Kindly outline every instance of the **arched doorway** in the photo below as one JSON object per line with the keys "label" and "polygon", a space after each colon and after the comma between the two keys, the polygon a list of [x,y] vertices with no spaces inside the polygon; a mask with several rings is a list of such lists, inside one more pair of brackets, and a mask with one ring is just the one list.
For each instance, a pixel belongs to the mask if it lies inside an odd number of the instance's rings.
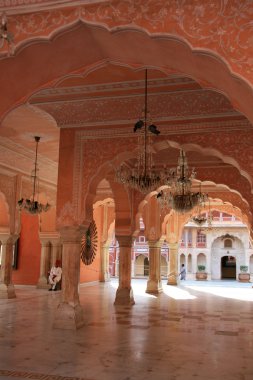
{"label": "arched doorway", "polygon": [[221,259],[221,278],[224,279],[236,279],[236,258],[233,256],[223,256]]}
{"label": "arched doorway", "polygon": [[144,263],[144,276],[149,276],[149,259],[146,257],[145,256]]}

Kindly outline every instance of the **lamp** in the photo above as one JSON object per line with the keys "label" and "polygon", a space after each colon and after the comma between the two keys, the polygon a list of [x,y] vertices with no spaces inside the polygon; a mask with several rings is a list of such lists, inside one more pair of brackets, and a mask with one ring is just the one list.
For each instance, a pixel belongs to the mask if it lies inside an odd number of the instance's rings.
{"label": "lamp", "polygon": [[161,133],[148,117],[147,98],[147,68],[145,71],[145,94],[144,117],[136,122],[134,126],[134,132],[139,133],[139,151],[136,164],[134,168],[132,168],[126,164],[122,164],[115,174],[115,181],[124,184],[130,188],[135,189],[145,194],[146,194],[154,190],[163,185],[170,175],[170,173],[165,170],[162,172],[154,169],[153,162],[151,144],[151,134],[159,135]]}
{"label": "lamp", "polygon": [[13,52],[13,46],[14,38],[12,33],[8,31],[7,22],[7,17],[5,13],[2,13],[1,19],[0,30],[0,48],[2,47],[5,41],[8,43],[8,48],[9,54],[12,54]]}
{"label": "lamp", "polygon": [[40,140],[40,136],[36,136],[34,137],[36,144],[36,151],[34,169],[32,172],[31,176],[33,184],[33,193],[31,199],[27,199],[21,198],[18,202],[18,207],[20,211],[23,210],[28,213],[34,215],[41,213],[43,211],[45,212],[49,210],[51,206],[50,206],[49,202],[44,205],[43,204],[39,202],[38,197],[39,190],[38,181],[39,181],[38,176],[38,166],[37,162],[38,144]]}
{"label": "lamp", "polygon": [[196,175],[194,168],[189,175],[189,170],[186,155],[184,151],[180,149],[180,155],[178,161],[178,165],[176,169],[172,172],[170,178],[168,178],[167,184],[172,188],[163,190],[157,194],[157,198],[162,208],[170,207],[179,213],[184,213],[189,211],[193,209],[196,205],[200,204],[206,200],[208,196],[200,191],[195,193],[196,192],[191,192],[192,181]]}
{"label": "lamp", "polygon": [[[208,219],[205,214],[204,215],[202,210],[203,206],[203,202],[199,202],[199,204],[197,206],[197,213],[196,215],[192,217],[192,221],[199,226],[201,226],[206,223]],[[202,194],[201,191],[201,184],[200,187],[200,194]],[[210,205],[210,202],[209,203]]]}
{"label": "lamp", "polygon": [[211,209],[210,198],[208,198],[209,208],[208,213],[206,218],[207,226],[203,226],[203,228],[200,224],[199,226],[201,227],[200,231],[204,232],[204,233],[217,230],[218,232],[219,228],[214,228],[212,223],[213,221],[213,215]]}

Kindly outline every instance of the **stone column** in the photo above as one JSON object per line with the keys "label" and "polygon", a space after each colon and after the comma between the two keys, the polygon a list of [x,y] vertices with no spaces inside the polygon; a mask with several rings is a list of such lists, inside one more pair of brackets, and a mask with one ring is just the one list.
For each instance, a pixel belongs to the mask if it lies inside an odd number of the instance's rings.
{"label": "stone column", "polygon": [[170,243],[169,246],[169,271],[167,285],[178,285],[178,243]]}
{"label": "stone column", "polygon": [[109,249],[110,245],[107,243],[102,243],[101,246],[101,251],[100,268],[100,272],[99,281],[101,282],[105,282],[110,281],[109,264]]}
{"label": "stone column", "polygon": [[192,231],[192,247],[195,248],[196,248],[197,244],[197,228],[193,228]]}
{"label": "stone column", "polygon": [[132,289],[131,284],[131,258],[132,236],[116,236],[119,243],[120,252],[119,253],[119,286],[117,290],[114,305],[132,305],[135,303]]}
{"label": "stone column", "polygon": [[161,270],[161,247],[162,243],[160,241],[156,240],[157,241],[148,241],[149,249],[149,278],[147,282],[147,286],[146,293],[157,294],[162,292]]}
{"label": "stone column", "polygon": [[40,269],[40,276],[38,281],[37,288],[42,289],[47,289],[49,288],[48,281],[48,265],[49,245],[48,241],[45,241],[41,240],[41,250]]}
{"label": "stone column", "polygon": [[61,294],[62,298],[60,303],[57,308],[53,325],[54,328],[67,329],[75,330],[83,326],[84,324],[83,310],[80,304],[78,290],[80,274],[80,262],[81,236],[85,233],[81,227],[66,227],[60,230],[61,239],[63,244],[62,259],[62,290]]}
{"label": "stone column", "polygon": [[17,236],[13,235],[4,235],[6,236],[1,235],[2,249],[1,269],[0,274],[0,299],[5,299],[16,298],[15,289],[13,284],[12,283],[12,273],[13,251],[13,247],[17,238]]}
{"label": "stone column", "polygon": [[195,249],[193,254],[192,257],[192,274],[193,274],[195,275],[197,271],[197,258],[196,249]]}

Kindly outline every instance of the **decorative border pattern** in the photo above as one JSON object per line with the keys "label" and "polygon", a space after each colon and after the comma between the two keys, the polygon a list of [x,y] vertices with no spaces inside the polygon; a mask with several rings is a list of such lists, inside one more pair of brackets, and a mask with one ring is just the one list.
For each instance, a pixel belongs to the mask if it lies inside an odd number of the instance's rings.
{"label": "decorative border pattern", "polygon": [[[173,36],[185,41],[194,49],[212,51],[226,62],[233,71],[252,82],[253,70],[252,58],[253,54],[252,33],[252,16],[253,4],[252,0],[248,0],[236,2],[230,2],[226,0],[215,0],[210,3],[199,0],[194,1],[182,0],[177,1],[151,0],[119,0],[93,3],[78,6],[74,3],[73,7],[57,8],[48,10],[9,17],[9,28],[14,35],[16,46],[22,46],[25,42],[43,38],[49,38],[57,32],[75,24],[80,20],[94,25],[103,26],[112,31],[130,28],[144,31],[152,35]],[[7,47],[5,43],[0,52],[7,55]]]}
{"label": "decorative border pattern", "polygon": [[75,377],[71,377],[56,375],[50,375],[38,373],[29,372],[21,371],[4,370],[0,369],[0,374],[1,376],[14,377],[27,378],[41,380],[94,380],[92,379]]}
{"label": "decorative border pattern", "polygon": [[[212,132],[214,133],[224,131],[222,132],[245,131],[252,131],[253,127],[251,123],[246,119],[244,120],[238,120],[219,122],[211,122],[191,123],[187,123],[187,126],[185,123],[168,126],[164,126],[164,125],[160,128],[163,136],[186,134],[191,134],[208,133]],[[133,137],[133,133],[131,128],[113,128],[107,129],[103,128],[99,129],[90,129],[93,126],[90,124],[86,126],[90,128],[89,129],[80,131],[80,135],[82,139],[90,140],[95,139],[112,139],[122,137]],[[82,123],[81,125],[70,125],[62,127],[67,129],[70,128],[85,127]]]}

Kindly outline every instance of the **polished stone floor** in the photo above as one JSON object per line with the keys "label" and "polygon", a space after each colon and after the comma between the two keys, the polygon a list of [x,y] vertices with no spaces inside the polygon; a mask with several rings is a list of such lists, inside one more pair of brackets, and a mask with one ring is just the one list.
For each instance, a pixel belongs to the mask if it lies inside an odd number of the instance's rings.
{"label": "polished stone floor", "polygon": [[50,292],[26,286],[16,286],[17,298],[12,300],[0,300],[0,379],[17,380],[25,379],[54,380],[72,379],[97,380],[209,380],[253,380],[253,293],[252,284],[242,284],[227,281],[207,282],[184,281],[177,288],[163,284],[164,293],[156,297],[145,293],[146,280],[132,280],[136,304],[132,307],[115,307],[113,303],[117,286],[116,279],[108,283],[80,287],[80,301],[85,313],[86,324],[82,329],[75,331],[67,331],[52,329],[55,308],[61,298],[61,292]]}

